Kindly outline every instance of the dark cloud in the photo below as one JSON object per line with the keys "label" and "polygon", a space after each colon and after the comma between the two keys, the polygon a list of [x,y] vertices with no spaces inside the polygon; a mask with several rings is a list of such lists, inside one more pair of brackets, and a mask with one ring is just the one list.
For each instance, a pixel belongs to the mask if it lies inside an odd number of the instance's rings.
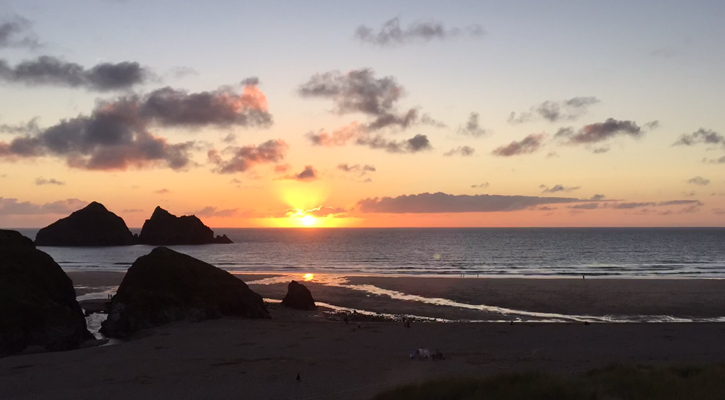
{"label": "dark cloud", "polygon": [[696,185],[705,186],[709,184],[710,180],[707,179],[700,176],[696,176],[686,181],[687,183]]}
{"label": "dark cloud", "polygon": [[441,41],[462,36],[469,37],[482,37],[485,33],[482,27],[476,24],[463,28],[454,28],[448,29],[440,22],[416,22],[404,28],[400,26],[399,18],[395,17],[385,22],[378,31],[364,25],[359,26],[355,32],[355,39],[362,42],[384,47],[391,47],[420,42],[429,42],[435,40]]}
{"label": "dark cloud", "polygon": [[248,77],[250,78],[245,78],[245,79],[241,81],[241,84],[245,86],[250,85],[254,86],[258,86],[260,83],[260,81],[258,77]]}
{"label": "dark cloud", "polygon": [[38,86],[42,85],[81,88],[97,91],[106,91],[127,89],[145,82],[154,75],[150,71],[136,62],[104,63],[98,64],[88,69],[78,64],[68,62],[49,56],[41,56],[34,60],[24,61],[12,67],[5,60],[0,60],[0,80],[10,83],[23,84],[30,86]]}
{"label": "dark cloud", "polygon": [[605,195],[601,194],[595,194],[589,199],[593,201],[598,201],[603,200],[605,199]]}
{"label": "dark cloud", "polygon": [[239,208],[229,209],[221,209],[221,210],[216,207],[211,206],[207,206],[199,210],[193,211],[186,213],[188,215],[195,215],[201,217],[216,217],[223,218],[235,216],[238,212]]}
{"label": "dark cloud", "polygon": [[696,200],[672,200],[670,201],[666,201],[658,203],[656,204],[659,206],[684,205],[696,205],[700,206],[703,205],[700,201]]}
{"label": "dark cloud", "polygon": [[0,49],[5,48],[28,48],[33,49],[39,47],[40,44],[31,30],[32,23],[21,16],[16,15],[10,18],[0,20]]}
{"label": "dark cloud", "polygon": [[35,183],[37,185],[56,185],[60,186],[65,185],[65,182],[59,181],[53,178],[49,179],[46,179],[42,177],[38,177],[40,178],[36,178]]}
{"label": "dark cloud", "polygon": [[38,123],[38,118],[36,117],[25,123],[21,124],[14,125],[10,124],[0,124],[0,133],[13,134],[27,134],[25,135],[33,134],[37,134],[40,130]]}
{"label": "dark cloud", "polygon": [[172,193],[172,191],[168,189],[164,188],[157,190],[154,191],[155,194],[159,194],[163,195],[165,194]]}
{"label": "dark cloud", "polygon": [[0,197],[0,215],[33,215],[56,214],[69,214],[85,206],[89,203],[75,198],[42,204],[38,204],[29,202],[19,202],[14,198],[6,198]]}
{"label": "dark cloud", "polygon": [[[372,131],[388,127],[396,127],[404,129],[421,121],[415,108],[404,112],[399,112],[396,105],[404,93],[403,87],[399,85],[393,77],[376,78],[374,72],[370,69],[351,70],[344,74],[339,71],[333,71],[313,75],[309,81],[301,85],[298,89],[298,95],[307,98],[318,98],[332,100],[335,106],[334,113],[343,114],[360,113],[370,117],[370,122],[361,128]],[[434,124],[433,119],[428,115],[423,123]]]}
{"label": "dark cloud", "polygon": [[580,186],[567,187],[560,184],[557,184],[552,187],[548,187],[545,185],[540,185],[539,188],[543,189],[542,193],[544,193],[571,192],[577,190],[581,188]]}
{"label": "dark cloud", "polygon": [[472,112],[469,117],[465,125],[461,126],[458,130],[459,134],[472,137],[477,138],[481,137],[490,133],[490,132],[482,128],[479,121],[479,113]]}
{"label": "dark cloud", "polygon": [[496,148],[492,152],[493,155],[506,157],[511,156],[534,153],[536,151],[541,147],[546,136],[545,134],[532,134],[519,141],[514,141],[507,145]]}
{"label": "dark cloud", "polygon": [[567,144],[575,145],[580,144],[592,144],[604,141],[619,135],[627,135],[636,138],[642,137],[645,131],[632,121],[621,121],[610,118],[604,122],[592,124],[584,126],[583,128],[576,132],[571,128],[561,128],[554,137],[566,140]]}
{"label": "dark cloud", "polygon": [[722,135],[712,130],[701,128],[694,132],[689,134],[684,134],[672,145],[675,146],[681,145],[690,146],[697,144],[719,145],[725,148],[725,136]]}
{"label": "dark cloud", "polygon": [[308,182],[313,181],[319,179],[319,174],[317,170],[311,165],[306,165],[302,172],[295,174],[285,176],[283,179],[298,180],[296,181]]}
{"label": "dark cloud", "polygon": [[432,147],[426,135],[417,134],[412,138],[400,141],[389,140],[379,136],[370,137],[370,136],[361,137],[356,140],[356,144],[369,147],[373,149],[383,149],[388,152],[393,153],[415,153],[432,149]]}
{"label": "dark cloud", "polygon": [[508,121],[511,123],[521,123],[526,122],[540,118],[550,122],[569,121],[574,120],[583,115],[587,112],[589,106],[601,102],[597,97],[575,97],[568,100],[558,101],[546,101],[537,106],[531,107],[530,111],[522,112],[517,115],[513,111],[510,115]]}
{"label": "dark cloud", "polygon": [[336,168],[347,173],[352,173],[359,174],[359,176],[363,176],[370,172],[376,172],[376,168],[372,165],[362,165],[360,164],[350,165],[346,163],[341,163]]}
{"label": "dark cloud", "polygon": [[488,182],[483,182],[485,183],[471,185],[471,188],[486,188],[490,185],[489,184]]}
{"label": "dark cloud", "polygon": [[231,155],[231,158],[225,161],[217,150],[209,150],[208,155],[209,161],[217,166],[214,172],[225,174],[247,171],[256,165],[260,164],[277,163],[283,160],[289,146],[283,141],[279,139],[265,142],[258,146],[251,145],[240,147],[228,147],[222,153]]}
{"label": "dark cloud", "polygon": [[439,193],[426,193],[411,195],[406,195],[395,197],[369,198],[359,201],[356,206],[362,213],[451,213],[474,212],[504,212],[522,210],[533,206],[550,204],[582,202],[575,198],[565,198],[525,196],[481,195],[454,195],[437,192]]}
{"label": "dark cloud", "polygon": [[266,97],[254,86],[245,86],[241,95],[225,88],[212,92],[190,93],[169,88],[160,89],[143,96],[122,97],[110,102],[100,103],[90,116],[81,116],[63,121],[36,134],[17,137],[8,143],[0,141],[0,157],[11,160],[47,155],[66,159],[68,165],[74,168],[98,170],[119,170],[157,166],[181,170],[193,164],[189,153],[198,147],[193,141],[170,145],[164,138],[155,136],[147,130],[153,126],[164,127],[197,128],[205,126],[239,126],[243,127],[271,125],[271,117],[266,110]]}
{"label": "dark cloud", "polygon": [[632,209],[646,207],[663,207],[679,205],[701,206],[704,204],[697,200],[670,200],[672,201],[654,202],[629,202],[610,204],[606,206],[607,208],[620,209]]}
{"label": "dark cloud", "polygon": [[445,153],[444,152],[444,156],[451,156],[455,155],[466,156],[470,156],[474,154],[475,150],[475,149],[469,146],[460,146],[456,148],[454,148]]}

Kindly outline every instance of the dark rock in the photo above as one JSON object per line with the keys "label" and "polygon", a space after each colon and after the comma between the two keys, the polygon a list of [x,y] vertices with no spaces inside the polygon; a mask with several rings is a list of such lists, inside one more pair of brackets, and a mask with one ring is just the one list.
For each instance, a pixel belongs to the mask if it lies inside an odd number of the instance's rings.
{"label": "dark rock", "polygon": [[0,230],[0,355],[19,352],[30,346],[43,348],[50,351],[57,351],[78,348],[84,341],[94,339],[87,329],[83,313],[77,301],[72,282],[60,267],[48,254],[36,249],[31,240],[14,231]]}
{"label": "dark rock", "polygon": [[139,236],[139,242],[142,244],[155,245],[192,245],[218,243],[233,243],[226,235],[214,237],[214,232],[195,216],[184,216],[178,217],[157,206],[150,219],[146,220]]}
{"label": "dark rock", "polygon": [[37,233],[35,242],[36,246],[114,246],[131,245],[135,243],[134,238],[122,218],[109,211],[101,203],[93,202],[84,208],[74,212],[68,217],[61,219],[42,229]]}
{"label": "dark rock", "polygon": [[149,254],[138,258],[128,270],[116,294],[112,299],[108,319],[102,324],[101,333],[110,337],[124,338],[140,330],[180,320],[201,320],[218,318],[224,316],[236,316],[250,318],[270,318],[269,314],[261,296],[254,292],[241,280],[229,273],[187,255],[162,247],[157,247]]}
{"label": "dark rock", "polygon": [[288,291],[283,299],[281,304],[286,307],[302,310],[313,310],[317,307],[312,296],[310,291],[303,285],[295,281],[291,281],[288,286]]}

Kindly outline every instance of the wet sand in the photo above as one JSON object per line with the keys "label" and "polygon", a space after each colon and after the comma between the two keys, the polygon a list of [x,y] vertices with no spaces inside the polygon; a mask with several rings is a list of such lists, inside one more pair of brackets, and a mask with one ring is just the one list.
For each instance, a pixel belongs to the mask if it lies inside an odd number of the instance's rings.
{"label": "wet sand", "polygon": [[[270,306],[273,320],[224,319],[199,323],[182,322],[140,332],[134,340],[118,345],[64,352],[16,356],[0,359],[0,399],[159,399],[366,399],[391,386],[447,375],[484,375],[502,371],[539,369],[571,374],[616,362],[649,363],[693,363],[725,361],[725,348],[720,343],[725,334],[725,323],[632,323],[628,324],[584,323],[415,323],[409,329],[396,322],[366,322],[345,324],[320,317],[324,309],[313,312],[291,311],[274,304]],[[584,290],[580,280],[455,279],[358,277],[348,280],[353,285],[373,284],[377,287],[430,297],[443,296],[458,301],[534,310],[555,310],[560,313],[580,313],[645,311],[659,314],[720,315],[725,293],[722,281],[588,280]],[[481,316],[482,312],[392,299],[358,290],[307,283],[317,300],[337,305],[393,313],[405,311],[449,318]],[[69,273],[77,286],[117,286],[123,273]],[[408,355],[417,348],[440,349],[448,358],[442,361],[412,361]],[[250,285],[256,291],[271,299],[284,296],[285,283],[268,285]],[[271,277],[244,275],[245,281]],[[574,302],[586,290],[586,300]],[[303,381],[294,381],[298,371]]]}

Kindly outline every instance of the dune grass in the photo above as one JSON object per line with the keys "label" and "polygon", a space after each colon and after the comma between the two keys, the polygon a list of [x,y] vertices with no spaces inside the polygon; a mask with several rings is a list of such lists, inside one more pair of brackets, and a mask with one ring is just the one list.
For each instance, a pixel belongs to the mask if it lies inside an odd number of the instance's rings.
{"label": "dune grass", "polygon": [[654,367],[650,366],[616,365],[575,376],[567,377],[538,372],[512,373],[496,375],[484,378],[450,378],[396,388],[376,396],[373,400],[569,400],[718,400],[725,399],[725,363],[715,365]]}

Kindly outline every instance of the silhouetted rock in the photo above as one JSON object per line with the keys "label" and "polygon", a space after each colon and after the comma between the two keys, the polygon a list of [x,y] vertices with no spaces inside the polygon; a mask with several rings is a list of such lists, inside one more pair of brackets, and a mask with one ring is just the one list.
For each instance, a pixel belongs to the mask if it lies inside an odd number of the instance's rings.
{"label": "silhouetted rock", "polygon": [[71,280],[48,254],[36,249],[31,240],[14,231],[0,230],[0,354],[12,354],[23,350],[30,346],[39,346],[50,351],[56,351],[78,348],[83,341],[94,339],[86,327],[86,322],[81,309],[76,300],[76,295]]}
{"label": "silhouetted rock", "polygon": [[236,316],[250,318],[270,318],[269,314],[261,296],[250,289],[244,282],[227,272],[189,256],[164,247],[157,247],[149,254],[138,258],[128,270],[116,294],[112,299],[108,319],[102,324],[101,333],[110,337],[126,337],[141,329],[152,327],[184,319],[197,320],[213,319],[223,316]]}
{"label": "silhouetted rock", "polygon": [[68,217],[61,219],[42,229],[37,233],[35,242],[36,246],[118,246],[135,244],[135,240],[122,218],[109,211],[101,204],[97,202],[92,202],[84,208],[74,212]]}
{"label": "silhouetted rock", "polygon": [[312,296],[310,291],[303,285],[293,280],[289,284],[287,293],[283,299],[281,304],[286,307],[303,310],[313,310],[317,307]]}
{"label": "silhouetted rock", "polygon": [[143,244],[154,245],[192,245],[218,243],[233,243],[226,235],[214,237],[213,231],[205,225],[195,215],[178,217],[157,206],[150,219],[146,220],[139,236],[139,242]]}

